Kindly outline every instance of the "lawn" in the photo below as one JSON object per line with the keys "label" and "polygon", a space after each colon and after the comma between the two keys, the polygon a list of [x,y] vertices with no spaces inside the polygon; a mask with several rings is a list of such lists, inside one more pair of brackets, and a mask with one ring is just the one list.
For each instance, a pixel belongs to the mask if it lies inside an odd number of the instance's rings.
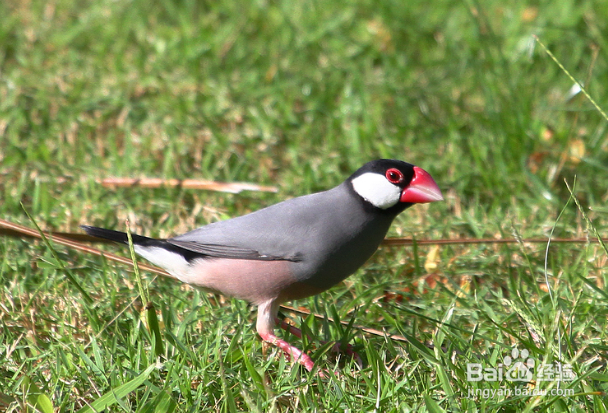
{"label": "lawn", "polygon": [[[98,411],[270,411],[431,412],[608,411],[608,291],[607,250],[596,238],[607,234],[608,153],[606,85],[608,81],[608,10],[602,1],[520,2],[486,1],[292,1],[100,0],[3,0],[0,9],[0,218],[26,226],[64,232],[79,232],[82,224],[125,230],[127,218],[134,233],[166,238],[211,222],[241,215],[286,199],[334,187],[365,162],[378,158],[399,158],[428,170],[443,190],[445,202],[414,206],[396,219],[388,235],[419,240],[409,245],[383,245],[367,264],[345,282],[320,295],[290,303],[281,313],[313,336],[304,342],[281,330],[278,335],[308,351],[320,367],[336,373],[326,380],[284,360],[277,350],[265,347],[255,332],[255,311],[246,303],[200,291],[145,271],[140,274],[160,322],[160,338],[152,332],[132,267],[58,245],[0,234],[0,411]],[[203,179],[277,186],[278,192],[245,191],[237,194],[181,188],[105,188],[97,180],[111,176]],[[351,357],[331,353],[324,341],[352,343],[364,359],[362,370]],[[128,249],[117,245],[95,246],[128,257]],[[534,372],[533,377],[506,375],[514,366],[519,373]],[[455,240],[437,245],[426,240]]]}

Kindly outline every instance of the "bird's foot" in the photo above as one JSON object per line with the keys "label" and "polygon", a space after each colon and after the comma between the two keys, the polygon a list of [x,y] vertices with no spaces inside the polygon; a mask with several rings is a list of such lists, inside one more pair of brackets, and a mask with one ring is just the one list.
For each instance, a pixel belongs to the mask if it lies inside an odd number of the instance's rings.
{"label": "bird's foot", "polygon": [[353,358],[360,369],[364,368],[361,356],[354,350],[354,346],[347,343],[335,342],[331,349],[332,352],[345,354]]}
{"label": "bird's foot", "polygon": [[[262,339],[267,342],[281,349],[289,360],[294,360],[296,361],[309,371],[312,371],[314,367],[314,363],[310,356],[294,346],[272,334],[266,333],[268,334],[261,334]],[[328,378],[328,372],[320,369],[318,375],[322,378]]]}
{"label": "bird's foot", "polygon": [[[359,354],[355,351],[353,346],[347,343],[335,342],[331,348],[331,351],[335,353],[342,353],[347,355],[355,359],[355,361],[361,370],[363,366],[362,360]],[[299,338],[302,338],[302,331],[298,328],[289,324],[283,320],[277,318],[276,321],[279,326],[284,330],[289,332]],[[322,344],[326,344],[327,342],[321,341]]]}

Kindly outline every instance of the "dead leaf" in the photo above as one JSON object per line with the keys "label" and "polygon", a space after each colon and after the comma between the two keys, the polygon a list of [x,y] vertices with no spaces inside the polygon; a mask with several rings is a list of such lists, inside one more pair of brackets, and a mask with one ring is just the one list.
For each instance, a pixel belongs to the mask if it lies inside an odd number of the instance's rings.
{"label": "dead leaf", "polygon": [[438,267],[438,263],[439,259],[438,255],[439,251],[439,245],[434,245],[429,249],[424,266],[427,273],[431,273],[435,272]]}

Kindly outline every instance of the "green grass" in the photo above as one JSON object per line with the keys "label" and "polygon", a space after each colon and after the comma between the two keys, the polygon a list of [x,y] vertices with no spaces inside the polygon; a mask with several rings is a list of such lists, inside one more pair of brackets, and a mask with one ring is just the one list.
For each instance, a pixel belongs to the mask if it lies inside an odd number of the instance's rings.
{"label": "green grass", "polygon": [[[42,228],[77,232],[79,223],[122,229],[129,217],[132,231],[153,236],[177,234],[206,223],[243,214],[282,200],[335,186],[366,161],[379,157],[399,158],[419,165],[436,177],[447,202],[411,208],[396,220],[389,234],[420,238],[545,237],[555,225],[554,237],[594,237],[563,183],[576,181],[575,194],[598,232],[606,235],[608,172],[607,121],[582,94],[566,99],[573,82],[533,40],[534,33],[606,110],[608,11],[601,1],[523,2],[478,1],[216,2],[168,0],[141,1],[5,0],[0,5],[0,217],[32,227],[23,207]],[[333,321],[292,317],[315,336],[306,346],[320,366],[341,374],[327,382],[285,361],[274,349],[265,350],[254,329],[254,311],[245,303],[213,296],[170,281],[142,274],[161,322],[162,356],[146,324],[135,276],[126,267],[57,246],[52,250],[44,243],[2,237],[0,247],[0,410],[95,411],[434,411],[606,411],[608,329],[607,254],[596,244],[552,244],[547,258],[552,299],[544,280],[545,244],[452,245],[439,248],[431,278],[425,264],[434,247],[383,247],[362,270],[324,294],[294,303],[313,312],[360,325],[408,337],[408,343],[366,334]],[[497,368],[514,347],[527,350],[537,363],[570,363],[578,379],[559,384],[574,396],[467,396],[477,390],[552,389],[557,382],[466,381],[467,362]],[[237,195],[177,189],[105,189],[94,181],[105,176],[196,178],[278,185],[278,194],[248,192]],[[320,340],[345,340],[356,346],[366,362],[361,372],[352,360],[325,352]],[[94,300],[89,304],[68,277],[68,271]],[[281,332],[292,344],[299,341]]]}

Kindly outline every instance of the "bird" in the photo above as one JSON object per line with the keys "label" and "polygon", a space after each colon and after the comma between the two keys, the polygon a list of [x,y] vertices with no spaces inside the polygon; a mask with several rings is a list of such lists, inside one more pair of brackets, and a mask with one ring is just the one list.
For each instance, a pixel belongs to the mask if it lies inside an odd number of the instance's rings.
{"label": "bird", "polygon": [[[181,235],[166,239],[156,239],[132,233],[132,240],[135,252],[148,261],[164,269],[174,278],[200,288],[247,301],[257,306],[256,329],[261,339],[281,349],[287,358],[297,361],[309,371],[313,371],[314,363],[310,356],[274,334],[280,303],[316,295],[334,286],[359,269],[375,252],[385,237],[395,217],[413,205],[444,200],[441,190],[428,172],[407,162],[391,159],[378,159],[366,163],[340,184],[332,189],[289,199],[242,216],[208,224]],[[128,244],[128,235],[124,232],[84,225],[82,229],[92,236]]]}

